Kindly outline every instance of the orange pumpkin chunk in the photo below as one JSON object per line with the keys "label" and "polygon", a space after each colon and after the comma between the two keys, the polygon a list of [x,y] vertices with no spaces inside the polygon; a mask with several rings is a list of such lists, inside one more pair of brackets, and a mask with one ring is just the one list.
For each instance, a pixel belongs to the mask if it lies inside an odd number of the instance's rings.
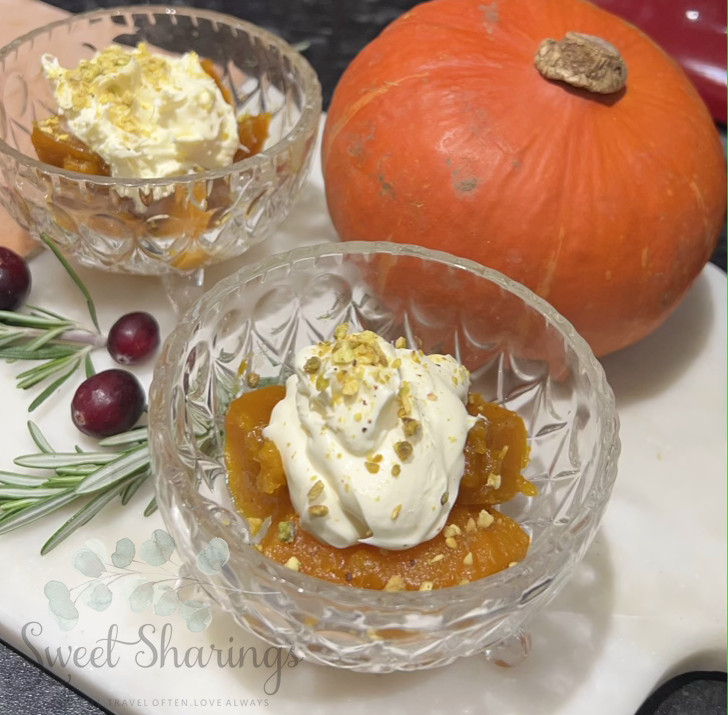
{"label": "orange pumpkin chunk", "polygon": [[69,133],[64,130],[58,117],[54,116],[34,123],[31,135],[31,140],[39,160],[47,164],[70,171],[75,171],[90,175],[110,176],[110,170],[105,161],[85,144]]}

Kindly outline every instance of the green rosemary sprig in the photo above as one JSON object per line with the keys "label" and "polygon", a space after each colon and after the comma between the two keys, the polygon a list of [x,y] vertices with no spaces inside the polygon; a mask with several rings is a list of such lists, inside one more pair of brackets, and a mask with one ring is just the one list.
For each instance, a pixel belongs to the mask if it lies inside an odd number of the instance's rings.
{"label": "green rosemary sprig", "polygon": [[16,377],[17,387],[26,390],[44,383],[46,387],[36,397],[27,409],[32,412],[41,404],[64,382],[82,366],[93,372],[90,354],[94,348],[103,346],[105,342],[101,334],[90,330],[76,322],[62,317],[52,317],[44,310],[26,305],[27,313],[0,311],[0,359],[8,361],[37,361],[36,365],[19,373]]}
{"label": "green rosemary sprig", "polygon": [[[32,472],[0,471],[0,535],[43,518],[67,505],[79,505],[78,510],[42,545],[41,554],[46,554],[92,518],[118,496],[124,506],[148,479],[150,470],[147,427],[143,427],[98,441],[98,450],[85,451],[77,447],[72,452],[56,452],[35,423],[28,421],[28,429],[38,451],[15,459],[15,465]],[[43,308],[26,304],[23,312],[0,311],[0,359],[12,362],[25,360],[37,363],[16,375],[17,386],[25,390],[38,386],[43,388],[27,408],[31,413],[83,366],[86,378],[95,373],[91,357],[92,350],[105,346],[106,340],[100,329],[93,300],[83,281],[49,238],[42,234],[41,239],[56,257],[84,297],[93,326],[88,327]],[[144,511],[145,517],[156,510],[156,502],[153,498]]]}
{"label": "green rosemary sprig", "polygon": [[105,346],[105,339],[100,330],[94,303],[86,287],[73,268],[48,237],[42,234],[41,238],[57,258],[85,298],[94,329],[89,328],[46,309],[25,304],[26,312],[0,311],[0,358],[9,361],[37,361],[36,365],[18,374],[16,378],[18,387],[25,390],[43,384],[44,388],[30,404],[28,410],[32,412],[83,366],[87,375],[94,373],[90,355],[93,348]]}
{"label": "green rosemary sprig", "polygon": [[56,257],[85,298],[88,311],[94,326],[99,333],[101,332],[98,321],[95,305],[93,300],[86,286],[49,236],[41,233],[40,237],[43,242]]}
{"label": "green rosemary sprig", "polygon": [[[35,470],[41,473],[28,473],[0,471],[0,535],[42,518],[66,505],[79,502],[82,506],[48,539],[41,549],[41,555],[46,554],[71,534],[89,521],[119,495],[122,504],[126,504],[150,475],[150,463],[147,428],[142,427],[99,441],[97,451],[58,452],[53,449],[37,425],[30,421],[27,426],[39,452],[17,457],[14,462],[17,466]],[[153,498],[143,513],[147,516],[155,511],[156,503]]]}

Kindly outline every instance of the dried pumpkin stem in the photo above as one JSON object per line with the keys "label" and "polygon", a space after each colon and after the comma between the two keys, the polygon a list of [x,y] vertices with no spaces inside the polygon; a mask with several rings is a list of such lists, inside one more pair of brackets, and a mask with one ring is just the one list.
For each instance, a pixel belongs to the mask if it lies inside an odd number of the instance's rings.
{"label": "dried pumpkin stem", "polygon": [[567,32],[562,40],[544,39],[540,45],[534,59],[534,63],[541,75],[548,79],[563,81],[571,86],[585,89],[599,94],[610,94],[621,90],[625,85],[627,77],[627,68],[618,50],[608,42],[598,37],[574,32]]}

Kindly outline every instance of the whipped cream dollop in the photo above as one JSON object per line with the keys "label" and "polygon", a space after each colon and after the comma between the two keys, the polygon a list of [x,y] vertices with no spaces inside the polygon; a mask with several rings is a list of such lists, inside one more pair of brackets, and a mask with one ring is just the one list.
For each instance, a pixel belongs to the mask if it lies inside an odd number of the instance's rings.
{"label": "whipped cream dollop", "polygon": [[234,110],[225,100],[214,79],[203,70],[198,56],[193,52],[171,57],[150,53],[143,43],[132,49],[113,44],[72,69],[61,68],[57,58],[47,54],[41,60],[44,73],[54,93],[59,113],[71,133],[106,161],[113,177],[140,179],[163,178],[230,166],[238,145],[237,122]]}
{"label": "whipped cream dollop", "polygon": [[456,499],[464,468],[464,447],[467,434],[477,418],[469,416],[465,408],[470,382],[468,370],[449,355],[425,355],[419,350],[406,349],[402,338],[394,346],[370,331],[347,333],[347,325],[337,327],[333,340],[304,348],[295,356],[295,373],[286,382],[286,397],[277,404],[263,435],[272,440],[280,452],[292,502],[303,527],[322,541],[339,548],[364,543],[395,550],[405,549],[434,537],[442,529]]}

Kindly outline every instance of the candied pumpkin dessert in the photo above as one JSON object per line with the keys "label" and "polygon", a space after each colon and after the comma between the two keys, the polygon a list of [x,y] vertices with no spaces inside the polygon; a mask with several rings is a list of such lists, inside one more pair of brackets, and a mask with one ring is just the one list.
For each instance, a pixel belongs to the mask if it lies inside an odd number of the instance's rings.
{"label": "candied pumpkin dessert", "polygon": [[[138,180],[166,178],[224,168],[260,152],[267,138],[271,119],[270,113],[236,116],[232,94],[223,84],[211,61],[190,52],[176,58],[150,53],[143,42],[133,49],[112,45],[72,69],[61,68],[57,59],[46,54],[42,60],[43,70],[53,90],[58,106],[58,114],[33,122],[31,141],[39,159],[52,166],[89,175]],[[228,180],[223,178],[197,183],[189,189],[179,185],[153,187],[147,198],[134,188],[95,186],[92,192],[69,188],[52,199],[58,207],[83,205],[89,216],[104,213],[111,204],[126,233],[131,231],[139,240],[150,234],[158,238],[172,238],[182,235],[195,239],[212,227],[232,202]],[[184,252],[173,264],[182,269],[197,267],[207,259],[205,252],[195,247]],[[77,231],[79,226],[65,226],[70,231]]]}
{"label": "candied pumpkin dessert", "polygon": [[283,385],[270,385],[246,392],[231,403],[225,419],[227,481],[235,504],[256,536],[265,522],[257,547],[268,557],[295,570],[339,584],[378,590],[427,590],[463,584],[496,573],[525,558],[530,539],[517,522],[494,508],[517,495],[535,496],[535,488],[521,474],[528,461],[526,431],[520,416],[471,392],[468,371],[448,355],[428,355],[406,348],[401,338],[392,346],[371,331],[350,332],[345,324],[336,329],[334,339],[304,349],[295,357],[295,373]]}

